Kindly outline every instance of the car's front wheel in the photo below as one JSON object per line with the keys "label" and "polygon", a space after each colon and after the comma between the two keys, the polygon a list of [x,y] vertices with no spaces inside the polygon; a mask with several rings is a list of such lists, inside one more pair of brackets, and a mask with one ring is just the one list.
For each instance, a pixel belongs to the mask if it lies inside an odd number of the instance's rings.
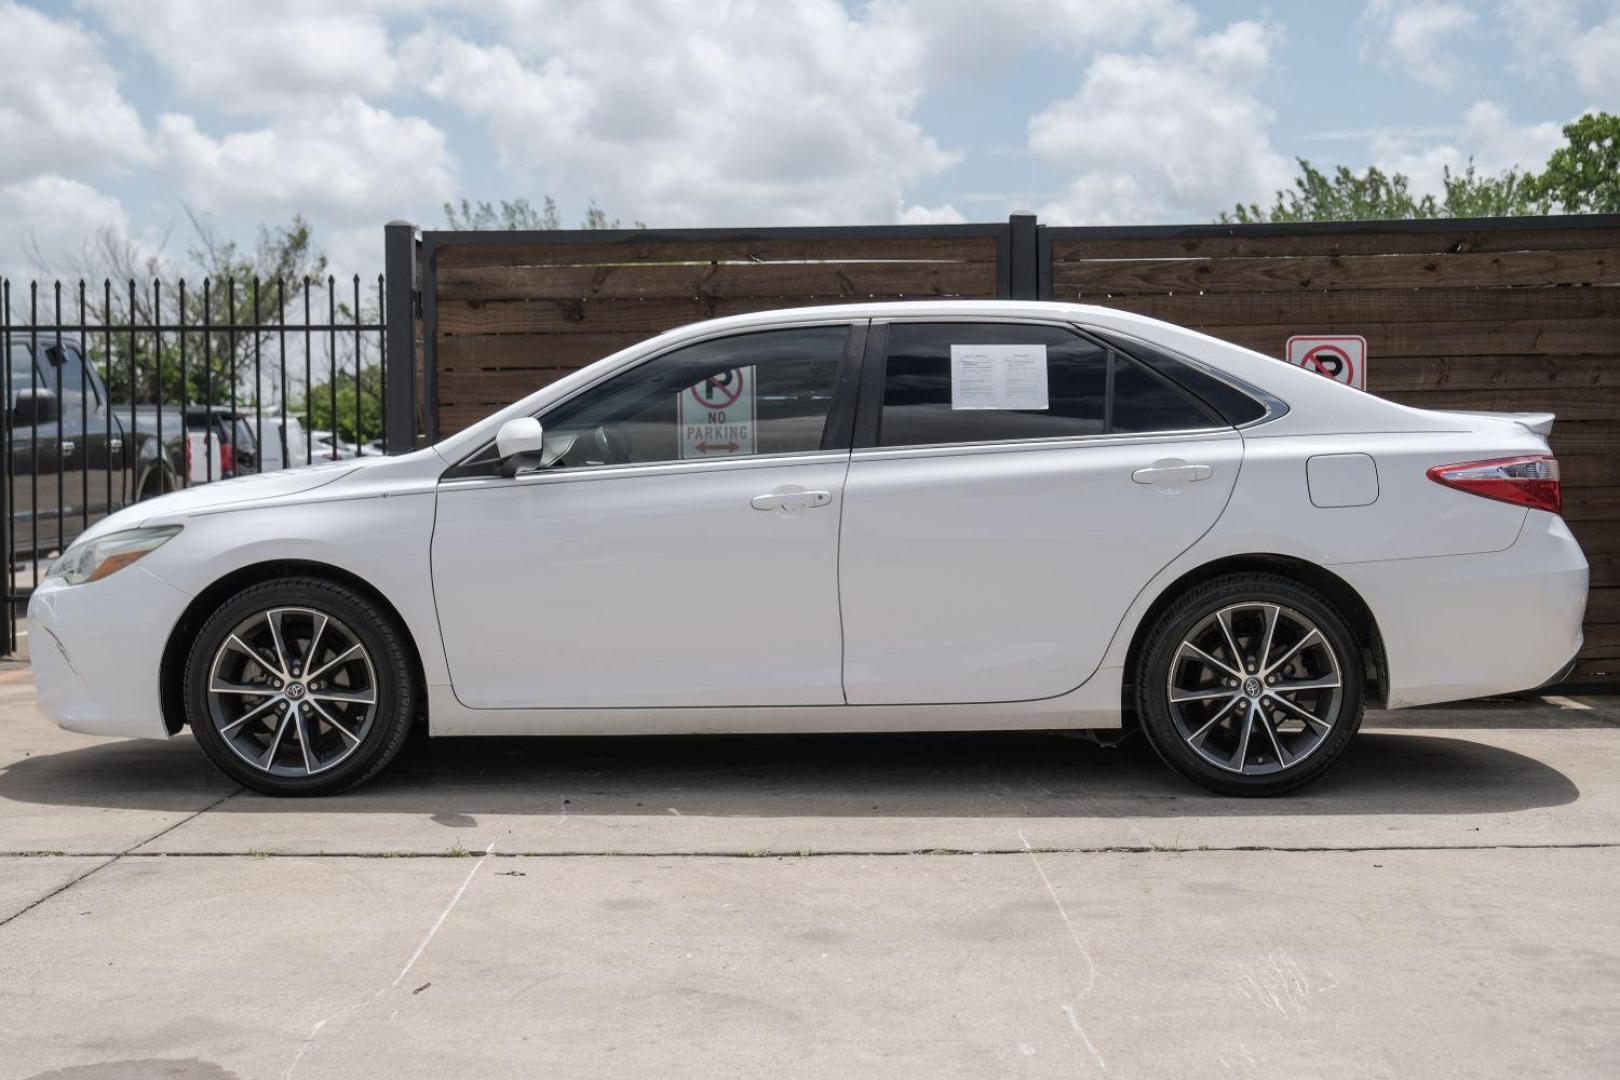
{"label": "car's front wheel", "polygon": [[186,718],[200,746],[217,767],[244,786],[272,795],[324,795],[354,786],[379,773],[399,751],[410,731],[416,697],[412,664],[400,627],[368,597],[339,584],[319,578],[291,578],[251,585],[230,598],[204,624],[193,643],[184,673]]}
{"label": "car's front wheel", "polygon": [[1144,732],[1156,751],[1174,770],[1212,790],[1232,795],[1274,795],[1316,779],[1336,762],[1360,726],[1364,705],[1364,669],[1360,648],[1344,617],[1320,593],[1279,575],[1253,573],[1226,576],[1196,587],[1170,605],[1157,620],[1141,653],[1135,675],[1138,713]]}

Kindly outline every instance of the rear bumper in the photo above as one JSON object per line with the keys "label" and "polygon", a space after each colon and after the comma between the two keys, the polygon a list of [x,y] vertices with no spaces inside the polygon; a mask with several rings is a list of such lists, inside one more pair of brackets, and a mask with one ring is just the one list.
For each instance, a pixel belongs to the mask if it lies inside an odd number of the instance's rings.
{"label": "rear bumper", "polygon": [[1515,543],[1502,551],[1480,554],[1335,565],[1332,569],[1356,589],[1371,608],[1383,639],[1388,666],[1388,708],[1399,708],[1520,691],[1545,684],[1561,676],[1580,649],[1588,580],[1587,561],[1561,517],[1531,510]]}
{"label": "rear bumper", "polygon": [[169,628],[174,626],[191,597],[136,565],[98,582],[71,587],[54,580],[43,581],[30,598],[28,613],[33,669],[39,709],[62,728],[86,734],[168,738],[159,698],[159,667]]}

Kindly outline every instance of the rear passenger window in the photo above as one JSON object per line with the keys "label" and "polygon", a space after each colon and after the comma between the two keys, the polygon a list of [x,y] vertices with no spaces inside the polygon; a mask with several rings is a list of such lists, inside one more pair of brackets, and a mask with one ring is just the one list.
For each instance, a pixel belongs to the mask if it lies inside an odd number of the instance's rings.
{"label": "rear passenger window", "polygon": [[908,446],[1089,436],[1111,433],[1185,430],[1217,426],[1218,421],[1175,386],[1120,353],[1063,328],[1027,324],[899,323],[889,326],[884,387],[876,441],[879,446]]}

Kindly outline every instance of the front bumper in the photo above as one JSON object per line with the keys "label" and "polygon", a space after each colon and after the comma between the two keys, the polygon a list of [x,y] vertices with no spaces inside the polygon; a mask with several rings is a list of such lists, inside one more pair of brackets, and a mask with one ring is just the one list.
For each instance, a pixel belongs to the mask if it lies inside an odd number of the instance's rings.
{"label": "front bumper", "polygon": [[30,597],[28,616],[33,671],[40,710],[64,729],[96,735],[166,738],[170,735],[163,721],[159,689],[159,672],[165,641],[191,598],[137,564],[95,583],[72,586],[53,580],[42,581]]}
{"label": "front bumper", "polygon": [[1531,510],[1514,545],[1491,553],[1335,565],[1331,567],[1356,589],[1371,608],[1383,639],[1388,666],[1388,708],[1398,708],[1515,692],[1540,686],[1559,675],[1581,648],[1589,569],[1579,546],[1561,517]]}

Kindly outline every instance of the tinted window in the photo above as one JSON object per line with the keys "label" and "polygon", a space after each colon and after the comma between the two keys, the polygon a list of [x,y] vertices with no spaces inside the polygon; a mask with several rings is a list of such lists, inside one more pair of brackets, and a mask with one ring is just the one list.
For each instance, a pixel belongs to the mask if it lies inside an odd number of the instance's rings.
{"label": "tinted window", "polygon": [[1114,381],[1110,431],[1118,432],[1162,432],[1207,428],[1216,424],[1209,414],[1167,380],[1151,372],[1123,355],[1110,351],[1115,359]]}
{"label": "tinted window", "polygon": [[1215,412],[1225,423],[1235,426],[1252,422],[1265,416],[1267,405],[1235,387],[1182,360],[1163,348],[1140,340],[1120,337],[1100,331],[1091,331],[1185,390]]}
{"label": "tinted window", "polygon": [[[80,415],[81,405],[87,400],[93,404],[97,400],[94,385],[85,369],[78,348],[66,344],[58,345],[41,341],[39,345],[40,365],[39,387],[50,391],[58,397],[62,415],[68,418]],[[25,369],[21,380],[26,387],[28,377]],[[12,365],[15,381],[17,363],[14,357]]]}
{"label": "tinted window", "polygon": [[[1060,328],[1013,324],[940,323],[935,324],[898,323],[889,328],[885,380],[877,440],[881,447],[1091,435],[1104,433],[1108,354],[1104,348]],[[953,402],[953,346],[958,347],[958,365],[971,347],[986,346],[979,354],[990,358],[991,367],[999,362],[991,351],[1002,345],[1004,355],[1040,358],[1044,353],[1046,401],[1045,408],[975,408],[984,398],[964,402],[959,385]],[[1011,398],[1028,397],[1014,390]]]}
{"label": "tinted window", "polygon": [[[821,449],[849,331],[846,326],[823,326],[744,334],[699,343],[662,355],[568,401],[540,417],[545,432],[546,468],[556,469],[794,453]],[[491,446],[446,476],[487,475],[497,457]]]}
{"label": "tinted window", "polygon": [[[1169,381],[1110,348],[1062,328],[1014,324],[939,323],[891,325],[877,444],[885,447],[1199,429],[1219,424],[1213,414]],[[1044,360],[1044,388],[1039,386],[1039,372],[1030,369]],[[972,393],[964,394],[964,378],[973,382]],[[999,401],[1010,407],[981,407]]]}

